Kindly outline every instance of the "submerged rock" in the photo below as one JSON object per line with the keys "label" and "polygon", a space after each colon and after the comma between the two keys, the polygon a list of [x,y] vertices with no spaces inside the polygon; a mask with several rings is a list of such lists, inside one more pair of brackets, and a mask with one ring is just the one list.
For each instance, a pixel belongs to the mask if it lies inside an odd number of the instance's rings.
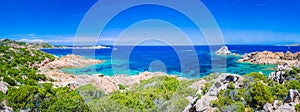
{"label": "submerged rock", "polygon": [[231,55],[231,50],[230,52],[227,46],[222,46],[220,49],[215,52],[217,55]]}

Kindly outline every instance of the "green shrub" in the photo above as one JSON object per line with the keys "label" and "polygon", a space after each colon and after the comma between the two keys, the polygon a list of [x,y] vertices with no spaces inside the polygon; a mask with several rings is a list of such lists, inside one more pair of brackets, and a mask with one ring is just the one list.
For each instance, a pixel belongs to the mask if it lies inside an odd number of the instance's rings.
{"label": "green shrub", "polygon": [[37,85],[37,81],[33,79],[26,79],[25,82],[26,85],[31,85],[32,86]]}
{"label": "green shrub", "polygon": [[296,111],[299,112],[300,110],[300,104],[296,104],[295,107]]}
{"label": "green shrub", "polygon": [[0,92],[0,101],[1,103],[4,99],[6,95],[1,91]]}
{"label": "green shrub", "polygon": [[124,92],[117,91],[111,94],[100,97],[102,98],[93,99],[87,103],[92,111],[128,111],[133,112],[138,111],[136,112],[143,111],[182,111],[189,102],[186,98],[187,96],[191,96],[195,95],[196,91],[188,87],[195,81],[185,80],[180,80],[180,81],[175,78],[166,76],[159,76],[148,79],[141,81],[141,83],[135,85],[128,90]]}
{"label": "green shrub", "polygon": [[209,82],[210,81],[214,80],[217,76],[216,74],[212,73],[213,74],[209,74],[208,76],[203,77],[203,79]]}
{"label": "green shrub", "polygon": [[35,110],[42,111],[87,111],[89,110],[87,106],[84,102],[80,95],[75,91],[69,91],[68,88],[56,88],[52,90],[51,88],[52,84],[50,84],[44,83],[42,88],[37,86],[31,86],[27,85],[21,86],[18,88],[9,88],[9,89],[6,96],[8,101],[7,105],[14,108],[15,110],[26,109],[30,109],[31,111]]}
{"label": "green shrub", "polygon": [[249,74],[244,75],[247,76],[255,78],[253,79],[261,80],[266,83],[267,81],[267,77],[265,75],[255,72],[253,72]]}
{"label": "green shrub", "polygon": [[283,85],[276,82],[275,82],[274,86],[271,86],[270,88],[271,92],[275,99],[280,100],[284,100],[288,92],[288,89]]}
{"label": "green shrub", "polygon": [[273,100],[274,100],[272,95],[270,91],[270,88],[267,86],[258,81],[257,81],[255,82],[254,83],[254,84],[250,86],[248,93],[247,97],[246,95],[246,100],[249,105],[250,103],[250,106],[256,108],[260,109],[262,108],[264,104],[273,102]]}
{"label": "green shrub", "polygon": [[300,82],[297,80],[292,80],[287,82],[283,85],[288,89],[298,89],[296,90],[300,91]]}
{"label": "green shrub", "polygon": [[214,81],[212,81],[207,83],[206,83],[204,87],[202,89],[202,93],[205,94],[207,93],[214,83]]}
{"label": "green shrub", "polygon": [[126,85],[118,84],[119,89],[122,90],[124,90],[128,87],[124,86]]}
{"label": "green shrub", "polygon": [[3,80],[3,81],[8,83],[8,84],[12,86],[16,86],[16,84],[15,80],[12,79],[12,78],[5,76]]}
{"label": "green shrub", "polygon": [[227,89],[235,89],[235,84],[233,82],[229,82],[227,86]]}

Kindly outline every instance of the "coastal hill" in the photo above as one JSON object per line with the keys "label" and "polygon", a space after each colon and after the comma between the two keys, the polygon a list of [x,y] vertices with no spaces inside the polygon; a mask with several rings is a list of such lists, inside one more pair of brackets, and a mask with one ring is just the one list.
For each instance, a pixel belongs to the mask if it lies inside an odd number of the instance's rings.
{"label": "coastal hill", "polygon": [[[139,111],[173,111],[196,112],[229,111],[237,112],[264,111],[268,112],[277,111],[286,111],[291,112],[296,111],[300,111],[300,102],[299,98],[300,84],[300,70],[299,66],[287,63],[279,64],[277,69],[272,74],[252,73],[244,75],[224,73],[214,73],[203,78],[195,79],[188,79],[160,72],[142,72],[133,76],[124,75],[108,76],[104,74],[84,75],[76,75],[63,73],[60,69],[65,67],[77,68],[92,64],[101,64],[104,60],[89,59],[84,57],[70,54],[59,58],[38,49],[42,46],[32,47],[27,47],[31,44],[8,40],[1,40],[0,51],[1,58],[0,65],[0,92],[1,110],[6,111],[109,111],[128,111],[132,112]],[[299,59],[293,57],[293,61],[299,62]],[[257,56],[252,56],[251,58],[257,58]],[[261,63],[252,63],[256,65]],[[223,51],[229,52],[228,49]],[[230,55],[226,52],[225,55]]]}
{"label": "coastal hill", "polygon": [[33,43],[28,43],[20,41],[18,41],[7,39],[1,39],[0,41],[0,45],[3,46],[7,46],[17,48],[33,48],[37,49],[44,48],[54,48],[54,46],[50,44],[45,42]]}

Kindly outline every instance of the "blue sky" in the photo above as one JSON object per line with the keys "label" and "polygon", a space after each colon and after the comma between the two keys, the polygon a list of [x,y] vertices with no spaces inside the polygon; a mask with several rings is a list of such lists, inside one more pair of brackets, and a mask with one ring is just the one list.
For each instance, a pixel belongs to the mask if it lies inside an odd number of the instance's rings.
{"label": "blue sky", "polygon": [[[224,0],[201,0],[211,12],[218,24],[222,32],[226,44],[291,44],[300,43],[300,13],[299,0]],[[8,38],[27,41],[46,41],[55,44],[72,44],[73,38],[81,20],[85,14],[93,4],[97,2],[97,0],[25,0],[0,0],[0,38]],[[184,30],[192,30],[196,27],[191,24],[185,22],[185,18],[180,16],[181,15],[164,8],[144,6],[139,8],[133,9],[118,15],[104,31],[102,41],[101,38],[99,44],[111,44],[115,41],[116,37],[115,33],[124,30],[124,27],[133,19],[139,20],[145,18],[152,18],[163,19],[159,17],[166,17],[166,13],[172,15],[177,18],[162,18],[165,20],[171,19],[170,20],[180,23],[180,28]],[[154,23],[149,22],[132,28],[130,30],[142,33],[152,30],[157,29],[157,33],[173,33],[168,30],[169,26],[153,22]],[[199,40],[204,40],[203,37],[195,35],[188,38],[202,38]],[[201,42],[195,44],[205,44],[205,42]],[[132,34],[129,36],[133,36],[136,34]]]}

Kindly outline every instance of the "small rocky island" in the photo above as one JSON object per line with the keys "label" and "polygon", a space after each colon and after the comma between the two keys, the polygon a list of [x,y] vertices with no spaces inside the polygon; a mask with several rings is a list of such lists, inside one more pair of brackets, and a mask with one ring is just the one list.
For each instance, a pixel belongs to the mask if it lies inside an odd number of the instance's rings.
{"label": "small rocky island", "polygon": [[214,53],[217,55],[231,55],[232,54],[231,51],[230,52],[227,46],[222,46],[222,47]]}

